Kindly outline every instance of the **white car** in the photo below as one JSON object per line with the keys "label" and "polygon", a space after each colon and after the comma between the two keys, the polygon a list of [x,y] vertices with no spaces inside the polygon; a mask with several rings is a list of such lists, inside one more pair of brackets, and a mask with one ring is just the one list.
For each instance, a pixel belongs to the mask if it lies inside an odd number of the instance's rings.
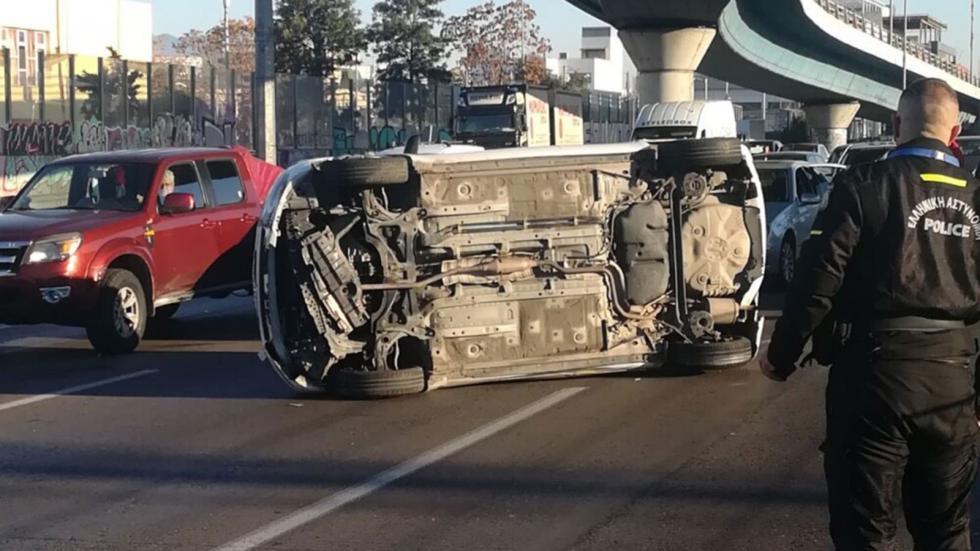
{"label": "white car", "polygon": [[263,354],[292,388],[314,391],[333,390],[348,397],[386,397],[448,386],[522,378],[579,375],[655,367],[668,363],[687,368],[728,368],[751,362],[759,347],[762,324],[758,303],[765,264],[765,211],[762,192],[749,152],[735,138],[662,143],[653,148],[644,143],[511,149],[459,154],[351,157],[305,161],[290,168],[277,182],[266,201],[256,237],[255,286]]}

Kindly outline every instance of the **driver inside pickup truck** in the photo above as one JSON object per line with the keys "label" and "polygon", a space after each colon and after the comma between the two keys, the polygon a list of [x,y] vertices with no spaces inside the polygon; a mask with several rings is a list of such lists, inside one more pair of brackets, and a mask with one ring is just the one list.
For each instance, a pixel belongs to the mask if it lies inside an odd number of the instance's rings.
{"label": "driver inside pickup truck", "polygon": [[175,186],[175,174],[170,170],[168,169],[163,173],[160,190],[158,196],[158,203],[162,206],[166,197],[170,194],[174,192]]}

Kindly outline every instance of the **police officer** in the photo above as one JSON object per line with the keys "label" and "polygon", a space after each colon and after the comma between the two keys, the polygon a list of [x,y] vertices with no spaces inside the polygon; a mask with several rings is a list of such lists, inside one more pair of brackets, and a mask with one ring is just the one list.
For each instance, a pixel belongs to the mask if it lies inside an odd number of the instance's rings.
{"label": "police officer", "polygon": [[[838,550],[895,548],[896,508],[901,503],[917,550],[970,550],[968,501],[975,474],[977,423],[974,413],[974,376],[971,359],[977,351],[971,326],[980,316],[980,184],[953,155],[948,146],[960,133],[958,96],[944,80],[928,79],[912,83],[902,94],[896,119],[897,146],[884,160],[852,168],[838,177],[826,208],[818,217],[768,350],[759,363],[765,376],[784,381],[793,371],[808,339],[830,322],[850,329],[825,333],[849,336],[831,365],[827,393],[827,435],[823,446],[832,538]],[[830,356],[819,341],[817,356]]]}

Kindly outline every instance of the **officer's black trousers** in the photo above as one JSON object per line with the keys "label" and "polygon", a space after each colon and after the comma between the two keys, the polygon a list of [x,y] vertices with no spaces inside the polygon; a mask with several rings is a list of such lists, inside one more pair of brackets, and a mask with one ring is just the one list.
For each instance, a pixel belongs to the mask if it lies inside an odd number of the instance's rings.
{"label": "officer's black trousers", "polygon": [[832,368],[827,393],[827,440],[823,446],[833,541],[838,551],[895,549],[897,507],[900,503],[918,551],[970,549],[969,495],[974,481],[976,458],[975,441],[978,431],[974,410],[973,342],[957,338],[940,339],[935,335],[901,335],[870,341],[872,346],[850,346],[845,360]]}

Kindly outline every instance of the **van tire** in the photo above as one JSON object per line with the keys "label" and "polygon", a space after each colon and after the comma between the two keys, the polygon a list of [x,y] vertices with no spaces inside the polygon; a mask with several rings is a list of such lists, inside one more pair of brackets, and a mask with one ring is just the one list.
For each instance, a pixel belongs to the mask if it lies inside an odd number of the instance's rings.
{"label": "van tire", "polygon": [[420,393],[425,390],[425,378],[424,371],[420,366],[395,370],[375,370],[369,371],[361,370],[343,369],[331,374],[333,378],[333,385],[336,392],[340,397],[348,399],[380,399]]}
{"label": "van tire", "polygon": [[399,156],[389,157],[350,157],[328,160],[320,164],[319,169],[323,176],[323,183],[327,185],[354,186],[374,186],[403,184],[409,181],[409,161],[407,157]]}
{"label": "van tire", "polygon": [[709,168],[722,168],[738,165],[743,162],[741,142],[735,138],[710,138],[704,139],[682,140],[658,144],[658,162],[660,170],[667,174],[671,174]]}
{"label": "van tire", "polygon": [[146,296],[142,284],[134,273],[122,269],[108,269],[101,283],[92,318],[86,326],[86,333],[92,345],[97,352],[107,355],[124,354],[134,351],[141,341],[146,329],[148,312]]}
{"label": "van tire", "polygon": [[742,366],[752,361],[754,354],[751,342],[746,337],[738,337],[731,340],[718,342],[696,342],[692,343],[678,342],[670,343],[668,349],[668,362],[676,366],[687,368],[700,369],[705,371],[730,369]]}

